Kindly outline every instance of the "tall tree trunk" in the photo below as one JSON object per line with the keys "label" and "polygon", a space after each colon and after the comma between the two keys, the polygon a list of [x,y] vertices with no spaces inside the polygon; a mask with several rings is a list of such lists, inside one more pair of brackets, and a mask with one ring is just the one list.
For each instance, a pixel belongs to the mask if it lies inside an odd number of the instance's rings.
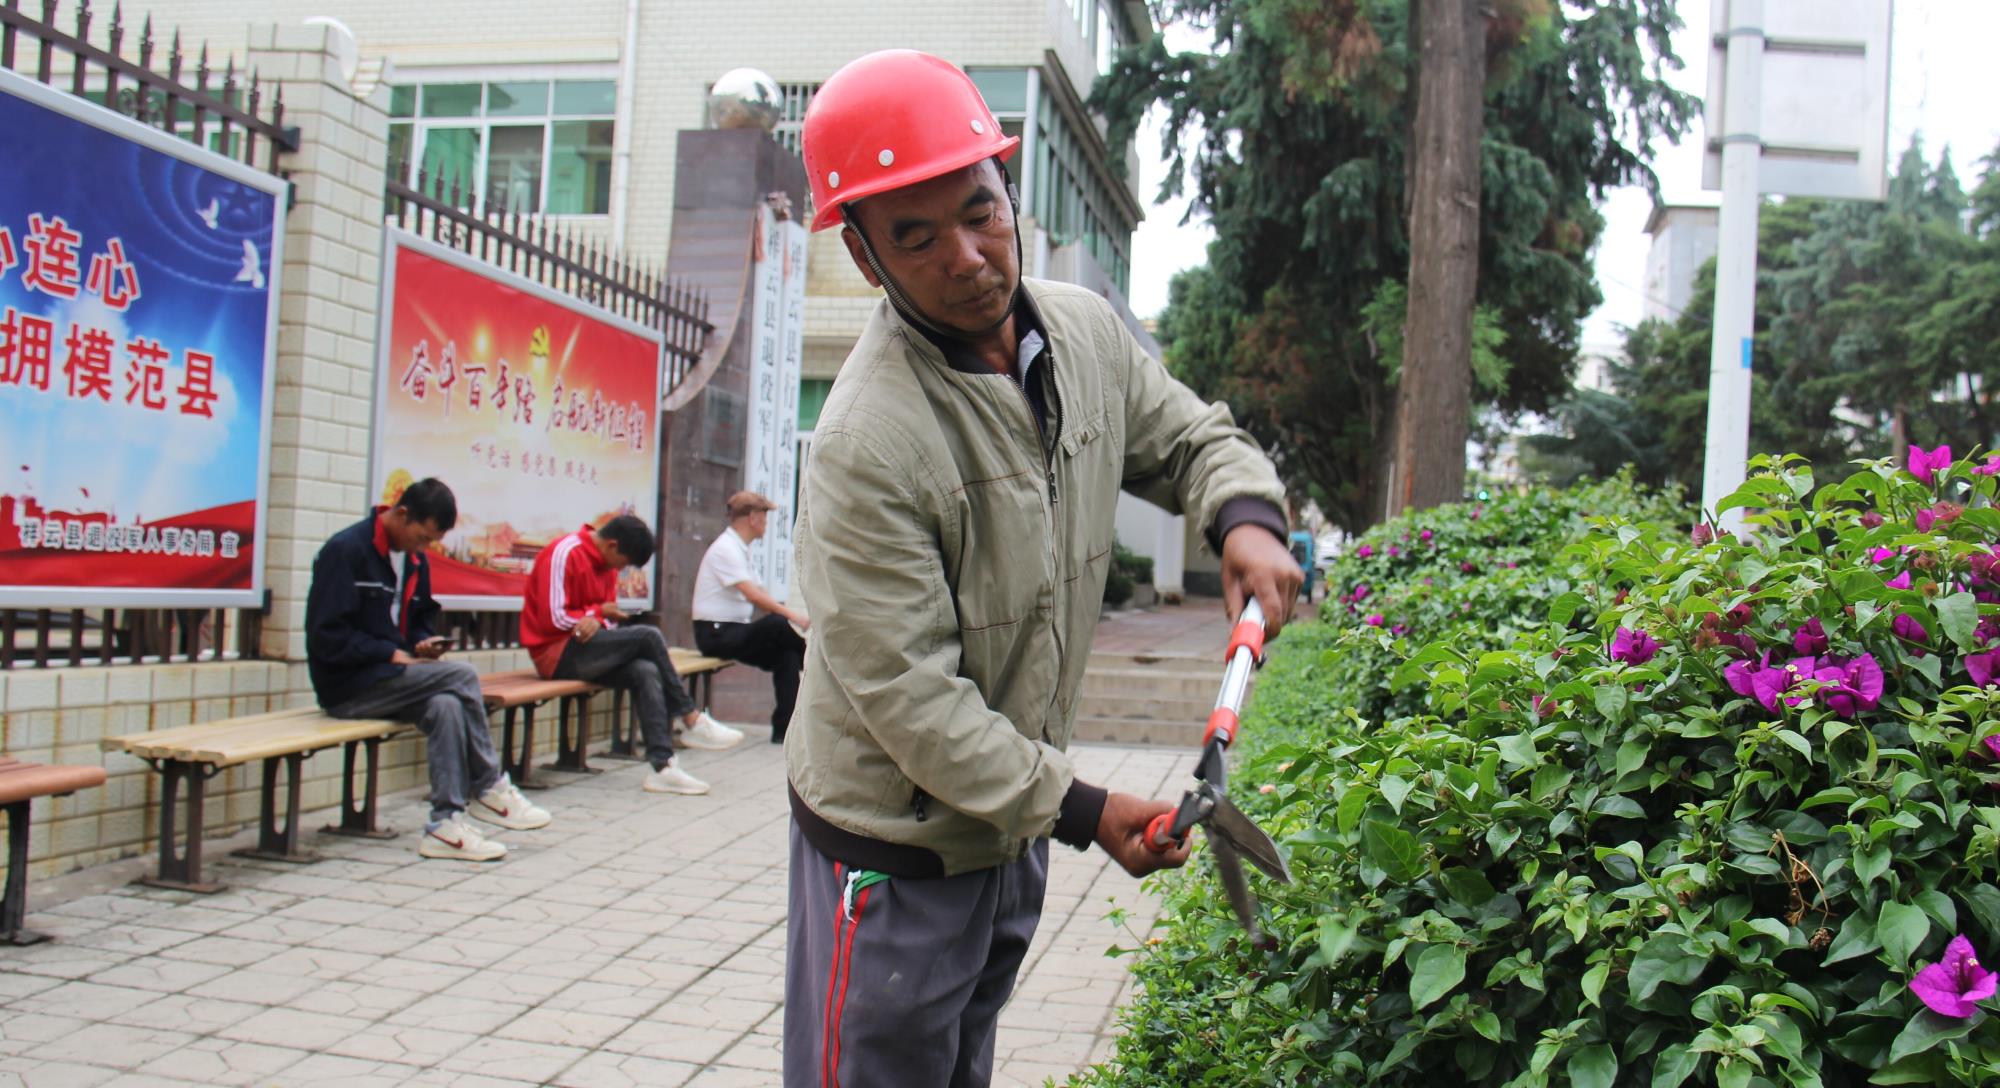
{"label": "tall tree trunk", "polygon": [[1397,512],[1455,501],[1463,496],[1471,382],[1471,340],[1478,272],[1485,51],[1482,0],[1411,0],[1419,50],[1418,99],[1411,171],[1415,187],[1410,216],[1411,255],[1403,359],[1397,398],[1391,508]]}

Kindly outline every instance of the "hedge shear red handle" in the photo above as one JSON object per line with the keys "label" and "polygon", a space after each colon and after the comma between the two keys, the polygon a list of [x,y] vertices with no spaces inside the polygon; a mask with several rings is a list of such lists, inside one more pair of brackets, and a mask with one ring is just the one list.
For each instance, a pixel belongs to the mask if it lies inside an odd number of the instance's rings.
{"label": "hedge shear red handle", "polygon": [[1145,841],[1149,848],[1162,854],[1185,843],[1191,828],[1206,819],[1215,806],[1211,790],[1220,791],[1224,785],[1223,753],[1239,732],[1240,714],[1253,672],[1261,660],[1264,640],[1264,615],[1260,604],[1252,597],[1235,624],[1225,658],[1227,663],[1217,702],[1209,718],[1203,739],[1203,755],[1195,775],[1204,781],[1204,788],[1188,791],[1175,812],[1157,817],[1147,827]]}

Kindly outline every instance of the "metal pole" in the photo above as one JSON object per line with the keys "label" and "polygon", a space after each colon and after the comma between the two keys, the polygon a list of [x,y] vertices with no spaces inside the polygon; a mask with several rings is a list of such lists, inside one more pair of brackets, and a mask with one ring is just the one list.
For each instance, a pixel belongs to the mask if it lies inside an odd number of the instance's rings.
{"label": "metal pole", "polygon": [[[1759,203],[1761,72],[1764,49],[1763,0],[1729,0],[1725,34],[1727,65],[1721,157],[1722,184],[1702,508],[1709,513],[1745,479],[1751,404],[1751,368],[1754,325]],[[1741,525],[1739,509],[1721,519],[1726,527]]]}

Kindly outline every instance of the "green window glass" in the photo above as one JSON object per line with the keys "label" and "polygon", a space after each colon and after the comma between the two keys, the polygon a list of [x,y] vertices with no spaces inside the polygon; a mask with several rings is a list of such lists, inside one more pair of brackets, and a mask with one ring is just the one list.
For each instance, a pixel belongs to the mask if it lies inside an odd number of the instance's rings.
{"label": "green window glass", "polygon": [[801,433],[814,431],[818,419],[833,384],[831,380],[804,379],[800,382],[798,429]]}
{"label": "green window glass", "polygon": [[551,126],[547,212],[558,215],[608,214],[609,204],[614,124],[610,121],[554,122]]}
{"label": "green window glass", "polygon": [[497,117],[546,117],[549,111],[550,84],[545,81],[535,82],[499,82],[487,84],[486,115]]}
{"label": "green window glass", "polygon": [[478,83],[462,83],[458,84],[427,84],[422,87],[421,112],[424,117],[476,117],[481,111],[482,85]]}
{"label": "green window glass", "polygon": [[476,199],[477,174],[481,145],[481,130],[476,128],[430,128],[425,135],[423,154],[423,170],[432,184],[442,183],[448,192],[453,185],[459,186],[464,201],[469,203]]}
{"label": "green window glass", "polygon": [[400,180],[407,181],[413,156],[414,129],[412,123],[392,123],[389,129],[388,152],[388,160],[391,172]]}
{"label": "green window glass", "polygon": [[390,116],[398,118],[414,117],[416,112],[417,88],[411,84],[391,87]]}
{"label": "green window glass", "polygon": [[559,81],[554,84],[553,114],[560,116],[589,115],[610,115],[616,112],[616,81]]}
{"label": "green window glass", "polygon": [[996,114],[1025,112],[1028,104],[1028,83],[1026,69],[973,69],[968,72],[989,107]]}

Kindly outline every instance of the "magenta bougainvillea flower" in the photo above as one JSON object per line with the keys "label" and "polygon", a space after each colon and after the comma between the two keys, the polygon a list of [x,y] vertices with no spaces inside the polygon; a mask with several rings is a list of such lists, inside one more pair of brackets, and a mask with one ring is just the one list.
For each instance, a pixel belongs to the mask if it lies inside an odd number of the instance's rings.
{"label": "magenta bougainvillea flower", "polygon": [[1405,625],[1399,624],[1391,629],[1392,635],[1399,638],[1407,634],[1409,628]]}
{"label": "magenta bougainvillea flower", "polygon": [[1866,528],[1871,529],[1879,528],[1884,523],[1884,519],[1880,513],[1870,509],[1860,517],[1861,524]]}
{"label": "magenta bougainvillea flower", "polygon": [[1826,653],[1830,645],[1828,637],[1819,618],[1815,617],[1796,629],[1793,638],[1794,651],[1803,656],[1814,656]]}
{"label": "magenta bougainvillea flower", "polygon": [[1611,646],[1611,655],[1613,659],[1635,666],[1644,665],[1654,657],[1660,648],[1660,643],[1646,632],[1621,626],[1616,631]]}
{"label": "magenta bougainvillea flower", "polygon": [[1743,603],[1729,609],[1724,617],[1731,627],[1740,628],[1749,624],[1755,616],[1749,604]]}
{"label": "magenta bougainvillea flower", "polygon": [[1930,509],[1922,509],[1915,512],[1913,520],[1916,530],[1921,533],[1929,533],[1934,526],[1937,519],[1936,513]]}
{"label": "magenta bougainvillea flower", "polygon": [[1908,451],[1908,470],[1922,482],[1928,485],[1934,484],[1937,472],[1949,469],[1953,461],[1951,449],[1948,445],[1942,445],[1928,452],[1912,444]]}
{"label": "magenta bougainvillea flower", "polygon": [[1870,551],[1869,556],[1872,563],[1880,565],[1894,558],[1901,553],[1899,549],[1891,547],[1878,547]]}
{"label": "magenta bougainvillea flower", "polygon": [[1902,590],[1912,589],[1912,579],[1909,571],[1904,571],[1886,583],[1887,588]]}
{"label": "magenta bougainvillea flower", "polygon": [[1374,554],[1374,550],[1372,546],[1367,544],[1361,544],[1356,552],[1357,557],[1363,559],[1371,558]]}
{"label": "magenta bougainvillea flower", "polygon": [[1941,960],[1922,969],[1909,983],[1909,988],[1925,1006],[1939,1015],[1956,1019],[1966,1019],[1976,1015],[1978,1002],[1993,996],[2000,984],[2000,975],[1981,966],[1971,942],[1961,933],[1949,943]]}
{"label": "magenta bougainvillea flower", "polygon": [[1469,561],[1461,561],[1461,572],[1465,574],[1473,574],[1477,570],[1476,565]]}
{"label": "magenta bougainvillea flower", "polygon": [[1697,546],[1706,546],[1715,540],[1714,529],[1705,523],[1695,525],[1691,533],[1691,540]]}
{"label": "magenta bougainvillea flower", "polygon": [[1966,655],[1963,662],[1975,686],[1983,688],[1992,686],[1997,676],[2000,676],[2000,650],[1991,650]]}
{"label": "magenta bougainvillea flower", "polygon": [[1533,708],[1537,717],[1548,717],[1556,713],[1558,706],[1555,700],[1546,695],[1538,694],[1533,697]]}
{"label": "magenta bougainvillea flower", "polygon": [[1349,599],[1354,602],[1360,602],[1366,600],[1373,590],[1370,585],[1366,583],[1358,583],[1355,587],[1350,595]]}
{"label": "magenta bougainvillea flower", "polygon": [[1858,713],[1877,708],[1884,688],[1884,675],[1874,655],[1865,653],[1856,658],[1823,657],[1818,660],[1811,673],[1811,678],[1822,682],[1817,697],[1823,706],[1841,717],[1850,718]]}
{"label": "magenta bougainvillea flower", "polygon": [[1984,464],[1973,469],[1975,473],[1989,476],[2000,474],[2000,454],[1989,454]]}
{"label": "magenta bougainvillea flower", "polygon": [[1366,624],[1370,626],[1379,628],[1383,626],[1385,622],[1385,617],[1379,613],[1375,613],[1367,616],[1365,620]]}
{"label": "magenta bougainvillea flower", "polygon": [[1770,712],[1777,713],[1779,697],[1793,684],[1796,675],[1782,666],[1771,666],[1768,652],[1757,660],[1733,662],[1725,668],[1725,678],[1732,689],[1740,695],[1754,698]]}
{"label": "magenta bougainvillea flower", "polygon": [[1906,614],[1896,616],[1892,623],[1892,633],[1898,638],[1913,645],[1912,654],[1918,657],[1926,656],[1923,647],[1928,645],[1929,634],[1927,628],[1914,617]]}
{"label": "magenta bougainvillea flower", "polygon": [[1423,529],[1419,535],[1420,542],[1430,542],[1434,537],[1434,532],[1429,529]]}

